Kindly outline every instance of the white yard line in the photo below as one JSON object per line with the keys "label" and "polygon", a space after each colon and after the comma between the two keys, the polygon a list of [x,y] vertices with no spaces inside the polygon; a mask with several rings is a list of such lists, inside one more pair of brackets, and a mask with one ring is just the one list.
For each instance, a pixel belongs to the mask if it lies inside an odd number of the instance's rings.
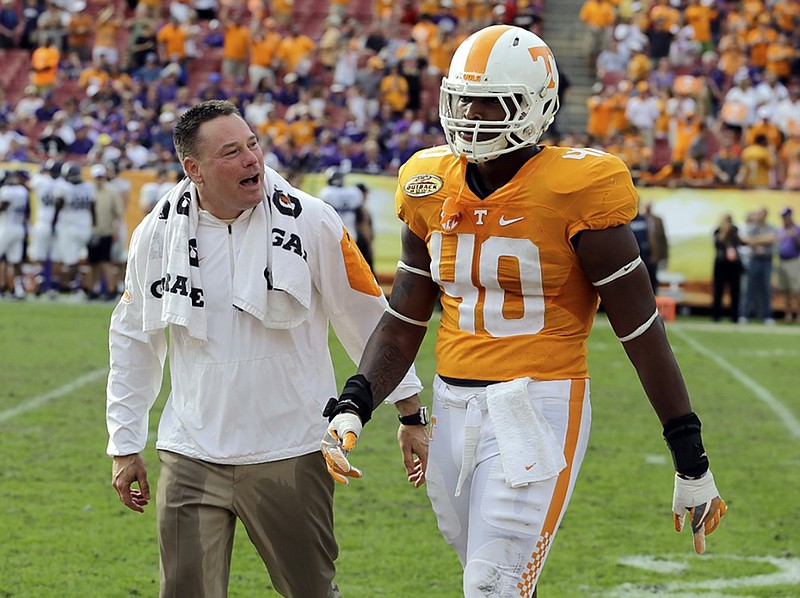
{"label": "white yard line", "polygon": [[39,396],[33,397],[9,409],[0,412],[0,423],[4,423],[18,415],[37,408],[53,400],[59,399],[86,385],[101,379],[108,375],[108,368],[99,368],[81,376],[70,382],[64,385]]}
{"label": "white yard line", "polygon": [[[750,557],[731,555],[705,555],[700,559],[705,560],[715,559],[736,560],[743,562],[742,573],[747,572],[747,562],[773,565],[774,571],[769,573],[693,581],[686,580],[676,581],[664,581],[658,584],[660,595],[684,598],[719,598],[733,596],[740,598],[749,598],[740,594],[740,590],[748,588],[765,588],[777,586],[796,586],[800,581],[800,559],[794,558],[762,557]],[[621,564],[669,576],[674,580],[683,568],[687,568],[688,564],[680,557],[674,559],[644,555],[634,555],[619,560]],[[653,584],[641,584],[625,583],[604,595],[610,598],[637,598],[644,595],[651,595]],[[729,593],[725,590],[731,590],[736,593]]]}
{"label": "white yard line", "polygon": [[800,420],[776,397],[766,389],[729,362],[704,346],[686,333],[683,326],[670,326],[668,331],[678,337],[713,362],[721,369],[727,372],[735,379],[751,391],[755,397],[767,405],[783,423],[794,438],[800,438]]}

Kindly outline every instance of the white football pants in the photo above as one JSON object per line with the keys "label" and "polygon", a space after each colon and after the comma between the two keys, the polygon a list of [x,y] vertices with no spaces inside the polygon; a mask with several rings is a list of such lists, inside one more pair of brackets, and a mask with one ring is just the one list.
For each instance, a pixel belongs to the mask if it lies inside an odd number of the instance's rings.
{"label": "white football pants", "polygon": [[[464,568],[463,591],[464,598],[513,597],[527,598],[532,595],[555,534],[566,509],[586,450],[591,422],[589,379],[532,382],[528,387],[528,393],[560,442],[567,465],[557,476],[517,488],[507,486],[493,426],[485,409],[486,388],[467,388],[448,385],[437,376],[433,382],[434,403],[429,461],[426,476],[428,493],[440,529],[445,539],[456,551]],[[463,458],[467,407],[470,400],[482,404],[479,436],[474,459],[466,474],[459,496],[455,495]]]}

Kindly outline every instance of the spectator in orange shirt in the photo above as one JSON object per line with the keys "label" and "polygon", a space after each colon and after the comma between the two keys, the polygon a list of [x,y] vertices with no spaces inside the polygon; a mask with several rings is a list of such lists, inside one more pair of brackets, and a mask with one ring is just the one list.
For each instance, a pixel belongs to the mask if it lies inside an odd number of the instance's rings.
{"label": "spectator in orange shirt", "polygon": [[694,31],[694,39],[701,44],[703,52],[713,50],[713,43],[711,25],[712,21],[718,14],[716,7],[710,4],[700,2],[700,0],[689,0],[688,5],[684,11],[684,16],[686,23],[692,27]]}
{"label": "spectator in orange shirt", "polygon": [[409,100],[409,86],[408,82],[401,72],[399,66],[395,64],[390,67],[387,74],[382,78],[379,88],[379,94],[381,105],[388,105],[395,116],[399,117],[407,107]]}
{"label": "spectator in orange shirt", "polygon": [[244,77],[247,73],[248,56],[251,38],[249,29],[243,22],[243,12],[240,8],[232,9],[226,4],[221,13],[220,20],[223,24],[224,31],[222,57],[222,74],[229,78]]}
{"label": "spectator in orange shirt", "polygon": [[747,32],[746,40],[749,56],[749,67],[758,69],[760,71],[766,67],[768,47],[777,41],[777,32],[769,25],[770,19],[769,14],[763,14],[758,17],[756,26]]}
{"label": "spectator in orange shirt", "polygon": [[251,32],[252,38],[250,52],[250,61],[248,72],[251,87],[257,90],[262,79],[266,79],[266,85],[270,87],[274,86],[276,79],[274,66],[276,53],[281,37],[275,28],[276,24],[274,18],[268,17],[263,20],[263,27],[254,26]]}
{"label": "spectator in orange shirt", "polygon": [[600,51],[604,48],[610,36],[611,29],[614,25],[616,16],[613,5],[607,0],[586,0],[582,6],[579,15],[579,19],[585,23],[589,30],[589,67],[593,68]]}
{"label": "spectator in orange shirt", "polygon": [[604,88],[602,83],[596,83],[593,89],[594,94],[587,99],[588,120],[587,123],[587,132],[590,144],[604,143],[608,139],[610,132],[610,128],[612,108],[611,95],[613,91],[611,88]]}
{"label": "spectator in orange shirt", "polygon": [[91,51],[91,40],[94,24],[93,18],[85,11],[70,14],[67,26],[67,46],[69,50],[77,53],[81,60],[85,62],[90,59]]}
{"label": "spectator in orange shirt", "polygon": [[766,105],[762,105],[756,111],[756,118],[754,123],[748,128],[746,136],[746,145],[753,145],[757,136],[762,135],[767,138],[768,146],[773,150],[777,150],[783,142],[783,135],[780,129],[775,123],[772,118],[772,109]]}
{"label": "spectator in orange shirt", "polygon": [[37,90],[40,95],[50,90],[55,86],[61,54],[57,47],[53,43],[53,39],[45,36],[43,45],[34,50],[31,56],[31,84],[36,86]]}
{"label": "spectator in orange shirt", "polygon": [[789,137],[781,147],[780,152],[780,158],[779,181],[783,190],[796,191],[800,191],[800,126],[794,126],[791,130]]}
{"label": "spectator in orange shirt", "polygon": [[704,144],[693,144],[689,151],[689,155],[683,166],[682,174],[683,178],[683,184],[689,187],[698,188],[713,188],[718,178],[723,178],[727,176],[724,172],[718,169],[708,155]]}
{"label": "spectator in orange shirt", "polygon": [[171,17],[168,23],[161,27],[156,36],[160,61],[163,65],[173,60],[182,61],[186,60],[186,50],[185,46],[186,38],[186,32],[175,17]]}
{"label": "spectator in orange shirt", "polygon": [[746,188],[761,188],[765,189],[770,187],[774,179],[775,175],[774,169],[776,164],[776,157],[775,150],[770,148],[767,137],[764,134],[756,136],[753,144],[748,145],[743,149],[741,157],[743,162],[742,183]]}
{"label": "spectator in orange shirt", "polygon": [[275,20],[278,26],[281,27],[287,26],[291,21],[294,3],[294,0],[272,0],[270,8],[270,14]]}
{"label": "spectator in orange shirt", "polygon": [[688,151],[692,142],[701,132],[703,125],[702,119],[693,108],[692,110],[680,110],[674,119],[674,135],[672,148],[671,161],[683,163],[688,156]]}
{"label": "spectator in orange shirt", "polygon": [[311,60],[313,52],[316,48],[316,43],[307,35],[301,32],[298,23],[293,23],[290,27],[288,35],[282,39],[276,51],[276,58],[285,73],[295,73],[303,81],[307,80],[312,64]]}
{"label": "spectator in orange shirt", "polygon": [[772,4],[771,11],[781,32],[789,36],[793,35],[800,27],[800,5],[794,0],[777,0]]}
{"label": "spectator in orange shirt", "polygon": [[116,64],[119,60],[119,55],[117,47],[117,34],[123,23],[123,18],[121,14],[115,14],[115,7],[112,5],[101,10],[97,17],[94,27],[95,36],[94,43],[92,50],[92,59],[96,61],[103,57],[108,64]]}
{"label": "spectator in orange shirt", "polygon": [[770,43],[766,52],[766,60],[765,71],[768,73],[773,73],[783,84],[787,83],[791,75],[792,67],[792,63],[800,54],[792,44],[789,37],[785,33],[780,33],[774,42]]}
{"label": "spectator in orange shirt", "polygon": [[111,78],[108,69],[108,65],[102,57],[98,60],[93,60],[81,73],[78,79],[78,83],[84,90],[93,85],[102,88]]}
{"label": "spectator in orange shirt", "polygon": [[315,142],[317,130],[317,124],[311,118],[310,113],[306,110],[299,111],[298,118],[290,123],[288,127],[288,134],[294,146],[304,151],[308,150]]}

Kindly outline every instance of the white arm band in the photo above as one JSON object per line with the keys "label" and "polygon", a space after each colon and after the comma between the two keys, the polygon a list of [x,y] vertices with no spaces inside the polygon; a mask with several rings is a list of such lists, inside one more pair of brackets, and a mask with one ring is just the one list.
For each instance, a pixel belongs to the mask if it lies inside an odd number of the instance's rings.
{"label": "white arm band", "polygon": [[407,323],[425,328],[427,328],[428,323],[424,321],[413,319],[401,314],[393,309],[390,306],[386,306],[386,311],[395,317]]}
{"label": "white arm band", "polygon": [[659,315],[657,307],[656,310],[650,318],[635,330],[629,334],[623,337],[618,337],[619,341],[623,343],[627,342],[634,339],[638,337],[648,330],[653,323]]}
{"label": "white arm band", "polygon": [[402,261],[398,261],[397,268],[408,272],[429,278],[431,278],[430,272],[410,266],[406,264]]}
{"label": "white arm band", "polygon": [[626,275],[634,271],[637,266],[642,263],[641,257],[637,256],[633,261],[627,264],[612,274],[598,281],[591,283],[596,287],[600,287]]}

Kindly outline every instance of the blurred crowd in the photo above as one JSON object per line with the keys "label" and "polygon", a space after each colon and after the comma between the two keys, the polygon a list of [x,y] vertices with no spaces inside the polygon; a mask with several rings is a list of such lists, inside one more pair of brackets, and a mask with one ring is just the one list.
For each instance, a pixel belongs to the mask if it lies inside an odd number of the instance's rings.
{"label": "blurred crowd", "polygon": [[585,0],[579,15],[591,32],[587,57],[598,79],[587,102],[588,124],[584,144],[602,147],[624,159],[641,185],[708,187],[727,186],[800,190],[800,3],[795,0]]}
{"label": "blurred crowd", "polygon": [[0,96],[0,161],[41,161],[48,158],[90,163],[116,162],[123,169],[169,165],[178,174],[172,146],[172,127],[183,110],[200,99],[231,98],[261,138],[269,165],[287,174],[322,172],[333,165],[346,172],[391,173],[418,149],[444,142],[438,117],[438,86],[454,49],[474,29],[497,21],[533,27],[541,22],[542,0],[428,0],[397,2],[383,0],[308,2],[301,19],[301,1],[136,0],[109,2],[76,0],[2,0],[0,11],[0,60],[21,49],[29,54],[30,83],[14,102]]}
{"label": "blurred crowd", "polygon": [[[45,191],[33,189],[43,179],[66,180],[72,166],[102,166],[106,175],[56,184],[68,212],[72,186],[100,189],[104,180],[118,190],[125,212],[129,192],[119,171],[148,169],[156,173],[156,180],[142,188],[138,202],[144,213],[182,171],[173,151],[172,130],[183,111],[200,99],[231,98],[259,136],[268,165],[294,180],[309,172],[391,174],[418,149],[445,143],[438,115],[439,84],[455,48],[473,30],[491,23],[512,23],[542,34],[545,0],[169,0],[0,0],[0,151],[0,162],[32,163],[43,170],[35,181],[12,169],[4,179],[5,196],[15,198],[23,187],[41,199]],[[557,119],[543,143],[602,148],[623,158],[638,185],[761,188],[800,190],[800,0],[585,0],[578,16],[588,29],[585,57],[596,80],[586,104],[589,119],[584,130],[570,130]],[[38,271],[36,289],[72,289],[85,283],[68,278],[72,251],[53,271]],[[104,230],[113,227],[111,254],[103,244],[102,263],[124,264],[124,223],[110,207]],[[118,284],[102,266],[87,279],[83,293],[113,295]],[[571,86],[562,66],[562,102]],[[86,244],[99,238],[96,230],[80,233]],[[20,204],[0,200],[7,217]]]}

